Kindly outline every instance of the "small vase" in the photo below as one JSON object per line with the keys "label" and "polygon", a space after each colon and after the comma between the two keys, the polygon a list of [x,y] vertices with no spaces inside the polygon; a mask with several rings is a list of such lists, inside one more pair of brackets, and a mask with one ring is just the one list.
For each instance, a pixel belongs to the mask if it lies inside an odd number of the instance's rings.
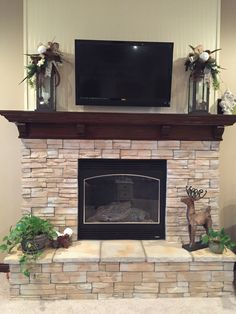
{"label": "small vase", "polygon": [[218,241],[210,241],[209,244],[209,250],[214,253],[217,254],[222,254],[224,250],[224,246]]}
{"label": "small vase", "polygon": [[202,72],[197,75],[191,74],[189,78],[189,82],[188,101],[188,113],[197,114],[208,114],[209,112],[209,98],[210,92],[209,83],[210,82],[206,81],[205,76],[203,72]]}

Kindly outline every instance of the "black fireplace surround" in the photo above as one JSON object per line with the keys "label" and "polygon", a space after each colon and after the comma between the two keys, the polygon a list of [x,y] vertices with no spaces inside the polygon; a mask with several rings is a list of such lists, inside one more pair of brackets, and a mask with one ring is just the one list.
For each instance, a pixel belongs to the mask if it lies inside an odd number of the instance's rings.
{"label": "black fireplace surround", "polygon": [[79,159],[78,166],[78,239],[165,239],[165,213],[166,191],[166,160],[133,160],[111,159]]}

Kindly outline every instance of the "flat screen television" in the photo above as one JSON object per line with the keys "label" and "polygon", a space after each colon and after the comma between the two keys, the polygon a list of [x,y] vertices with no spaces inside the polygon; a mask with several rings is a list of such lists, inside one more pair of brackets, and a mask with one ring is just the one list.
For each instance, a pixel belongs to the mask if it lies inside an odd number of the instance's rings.
{"label": "flat screen television", "polygon": [[76,95],[76,105],[93,105],[116,106],[139,106],[170,107],[172,74],[173,52],[173,43],[169,42],[145,42],[123,41],[87,40],[75,39],[75,73]]}

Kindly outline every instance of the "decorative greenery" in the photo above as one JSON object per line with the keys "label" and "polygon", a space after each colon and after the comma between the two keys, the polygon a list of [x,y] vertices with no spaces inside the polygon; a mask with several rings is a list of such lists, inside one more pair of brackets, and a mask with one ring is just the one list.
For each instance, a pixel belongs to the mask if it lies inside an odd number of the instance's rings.
{"label": "decorative greenery", "polygon": [[221,230],[217,230],[209,229],[208,234],[205,234],[202,238],[202,243],[204,244],[208,244],[211,242],[218,242],[223,250],[227,248],[231,250],[235,247],[236,247],[236,243],[232,241],[230,236],[225,232],[224,228],[219,229]]}
{"label": "decorative greenery", "polygon": [[60,76],[56,66],[62,62],[62,54],[59,49],[59,44],[55,42],[48,42],[47,46],[41,43],[40,43],[38,47],[38,54],[25,54],[30,57],[30,63],[26,66],[27,72],[26,77],[19,83],[21,83],[27,79],[30,86],[35,88],[36,82],[36,74],[38,74],[38,78],[39,84],[43,84],[44,78],[48,76],[49,78],[51,75],[52,67],[54,67],[56,72],[57,81],[55,86],[58,86],[60,82]]}
{"label": "decorative greenery", "polygon": [[0,245],[0,251],[10,253],[14,247],[19,244],[23,245],[25,243],[26,248],[22,256],[19,261],[20,262],[21,270],[26,276],[29,276],[29,271],[28,264],[32,262],[37,260],[41,253],[38,248],[34,241],[35,237],[42,234],[46,235],[47,239],[51,240],[57,237],[57,233],[52,224],[48,221],[36,216],[29,214],[22,217],[17,223],[15,227],[11,227],[8,235],[3,238],[4,243]]}
{"label": "decorative greenery", "polygon": [[217,65],[216,61],[212,56],[213,53],[222,49],[216,49],[212,51],[208,50],[204,50],[202,45],[198,45],[198,46],[194,48],[193,46],[189,45],[189,46],[192,50],[193,51],[189,53],[187,58],[184,63],[186,71],[190,70],[191,72],[192,77],[197,80],[201,75],[204,75],[204,79],[209,83],[211,78],[212,80],[213,89],[218,90],[220,86],[220,83],[218,78],[218,74],[222,68],[218,65]]}

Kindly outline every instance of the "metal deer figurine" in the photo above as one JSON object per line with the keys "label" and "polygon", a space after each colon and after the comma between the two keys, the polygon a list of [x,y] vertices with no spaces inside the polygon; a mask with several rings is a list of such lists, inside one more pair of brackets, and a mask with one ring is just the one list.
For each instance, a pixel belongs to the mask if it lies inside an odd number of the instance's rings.
{"label": "metal deer figurine", "polygon": [[186,191],[188,196],[184,198],[181,198],[181,202],[182,202],[187,205],[187,213],[188,229],[189,233],[190,241],[189,247],[193,247],[195,243],[195,235],[198,224],[199,225],[204,227],[206,231],[206,233],[208,233],[208,229],[212,227],[212,221],[210,211],[211,213],[211,207],[209,206],[204,210],[199,211],[201,212],[196,213],[195,210],[194,202],[200,199],[204,198],[207,192],[206,189],[204,192],[202,189],[198,189],[194,188],[191,186],[186,186]]}

